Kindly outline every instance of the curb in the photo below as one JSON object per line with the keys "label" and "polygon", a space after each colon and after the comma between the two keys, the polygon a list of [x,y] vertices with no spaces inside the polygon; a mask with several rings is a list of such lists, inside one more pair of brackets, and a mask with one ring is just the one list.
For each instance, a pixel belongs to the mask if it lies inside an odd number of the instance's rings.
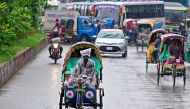
{"label": "curb", "polygon": [[48,43],[47,39],[43,38],[36,47],[29,47],[16,54],[16,56],[12,59],[8,61],[1,64],[0,65],[0,87],[4,85],[9,79],[15,75],[17,71],[18,71],[29,61],[39,52],[44,48],[46,47]]}

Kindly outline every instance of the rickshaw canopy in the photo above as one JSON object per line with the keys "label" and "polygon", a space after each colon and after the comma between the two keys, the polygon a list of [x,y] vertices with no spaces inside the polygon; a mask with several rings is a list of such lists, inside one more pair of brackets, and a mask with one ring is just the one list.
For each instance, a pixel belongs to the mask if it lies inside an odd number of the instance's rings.
{"label": "rickshaw canopy", "polygon": [[153,29],[155,22],[155,20],[143,19],[138,21],[137,20],[137,25],[146,24],[150,25]]}
{"label": "rickshaw canopy", "polygon": [[150,42],[148,43],[153,42],[159,37],[161,37],[161,35],[158,36],[157,33],[160,34],[158,33],[165,34],[168,32],[166,30],[162,29],[155,29],[157,30],[153,30],[150,34],[149,41]]}
{"label": "rickshaw canopy", "polygon": [[165,41],[167,41],[168,39],[172,39],[170,40],[174,39],[181,40],[184,44],[185,38],[185,37],[181,35],[175,34],[169,33],[171,34],[166,34],[161,36],[161,40],[165,43]]}
{"label": "rickshaw canopy", "polygon": [[123,22],[123,26],[124,24],[125,28],[130,29],[133,27],[133,22],[135,22],[135,20],[133,19],[125,19]]}
{"label": "rickshaw canopy", "polygon": [[71,46],[66,54],[65,59],[64,57],[63,71],[67,72],[68,70],[68,72],[72,70],[71,69],[75,66],[76,66],[77,61],[82,58],[81,53],[80,55],[80,51],[86,49],[91,48],[91,54],[90,59],[92,59],[95,63],[95,69],[98,73],[99,74],[101,69],[103,68],[102,62],[102,58],[98,48],[93,44],[88,42],[79,42]]}

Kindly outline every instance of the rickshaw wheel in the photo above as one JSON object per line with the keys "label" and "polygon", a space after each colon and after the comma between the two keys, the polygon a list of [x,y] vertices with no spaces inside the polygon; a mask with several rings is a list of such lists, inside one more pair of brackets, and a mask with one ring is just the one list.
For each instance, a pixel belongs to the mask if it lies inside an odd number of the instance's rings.
{"label": "rickshaw wheel", "polygon": [[100,88],[100,93],[99,91],[100,95],[99,94],[100,98],[100,104],[99,108],[102,109],[103,107],[103,99],[104,93],[103,95],[103,90],[104,89]]}
{"label": "rickshaw wheel", "polygon": [[141,47],[142,51],[143,53],[144,45],[144,40],[142,38],[142,44],[141,46],[142,48]]}
{"label": "rickshaw wheel", "polygon": [[146,73],[148,70],[148,58],[146,58]]}
{"label": "rickshaw wheel", "polygon": [[137,42],[136,47],[138,53],[138,46],[139,46]]}
{"label": "rickshaw wheel", "polygon": [[185,87],[186,79],[186,70],[184,70],[183,75],[183,79],[184,85]]}
{"label": "rickshaw wheel", "polygon": [[160,75],[160,62],[158,62],[157,69],[157,85],[159,85]]}
{"label": "rickshaw wheel", "polygon": [[174,65],[172,66],[172,70],[173,82],[173,87],[175,87],[176,77],[176,66]]}
{"label": "rickshaw wheel", "polygon": [[60,97],[59,108],[60,109],[62,109],[63,97],[63,92],[64,94],[63,89],[61,89]]}

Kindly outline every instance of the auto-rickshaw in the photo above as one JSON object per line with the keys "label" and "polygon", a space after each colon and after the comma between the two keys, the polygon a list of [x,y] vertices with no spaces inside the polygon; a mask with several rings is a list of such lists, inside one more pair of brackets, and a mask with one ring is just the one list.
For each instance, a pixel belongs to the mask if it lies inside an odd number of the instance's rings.
{"label": "auto-rickshaw", "polygon": [[[62,85],[60,94],[60,98],[59,109],[62,109],[63,104],[65,107],[66,108],[73,107],[71,108],[82,109],[86,106],[96,108],[100,107],[98,108],[102,109],[103,105],[103,103],[104,89],[99,87],[99,85],[102,80],[102,70],[103,68],[101,55],[98,49],[94,44],[86,42],[79,42],[71,46],[66,55],[64,61],[62,75]],[[73,76],[74,75],[73,70],[75,67],[78,60],[81,59],[81,55],[79,51],[90,48],[91,48],[91,54],[90,59],[92,59],[93,60],[95,64],[94,69],[95,73],[92,75],[95,75],[95,81],[93,87],[84,87],[84,84],[80,82],[85,79]]]}
{"label": "auto-rickshaw", "polygon": [[62,42],[69,42],[76,41],[77,35],[75,31],[74,33],[73,26],[74,28],[74,23],[75,23],[73,19],[67,17],[63,17],[62,19],[61,17],[61,22],[63,34],[62,32],[61,37],[59,36],[57,32],[54,32],[50,33],[48,38],[49,40],[53,38],[60,37]]}
{"label": "auto-rickshaw", "polygon": [[136,42],[137,34],[137,27],[135,31],[135,27],[133,26],[137,26],[133,23],[137,22],[133,19],[125,19],[123,22],[123,29],[125,36],[128,36],[129,38],[128,43],[135,42]]}
{"label": "auto-rickshaw", "polygon": [[173,79],[173,87],[175,87],[176,79],[176,77],[183,77],[184,86],[185,86],[186,78],[186,71],[184,61],[184,45],[185,37],[181,35],[175,34],[164,34],[166,35],[162,35],[161,38],[162,41],[160,46],[159,55],[159,59],[157,65],[157,82],[158,86],[159,84],[160,77],[163,77],[165,75],[172,75]]}
{"label": "auto-rickshaw", "polygon": [[137,20],[138,31],[138,35],[136,40],[136,44],[137,50],[137,52],[140,45],[143,53],[143,49],[145,45],[147,45],[149,37],[149,36],[151,32],[154,28],[154,20],[151,20],[143,19],[138,21]]}
{"label": "auto-rickshaw", "polygon": [[167,30],[161,29],[155,29],[157,30],[153,30],[150,34],[149,39],[147,44],[146,59],[146,73],[148,69],[148,65],[149,63],[156,64],[157,64],[158,58],[158,54],[159,48],[161,41],[161,35],[168,33],[165,31]]}
{"label": "auto-rickshaw", "polygon": [[70,41],[74,40],[75,38],[75,41],[77,36],[73,29],[74,25],[74,23],[75,23],[73,19],[69,18],[63,18],[62,17],[61,22],[63,28],[63,32],[65,40]]}

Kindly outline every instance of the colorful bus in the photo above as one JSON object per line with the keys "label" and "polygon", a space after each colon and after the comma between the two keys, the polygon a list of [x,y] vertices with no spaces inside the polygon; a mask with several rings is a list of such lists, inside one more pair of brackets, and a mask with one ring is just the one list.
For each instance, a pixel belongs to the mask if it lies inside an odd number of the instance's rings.
{"label": "colorful bus", "polygon": [[81,16],[91,16],[91,11],[93,3],[94,2],[75,2],[71,3],[63,3],[59,4],[58,9],[59,10],[74,10],[80,13]]}
{"label": "colorful bus", "polygon": [[162,22],[163,25],[165,22],[165,21],[164,2],[162,1],[141,1],[131,2],[127,1],[121,2],[116,2],[109,1],[105,2],[98,2],[93,5],[95,6],[92,6],[92,10],[94,14],[95,19],[101,19],[99,20],[110,17],[115,19],[115,23],[117,27],[118,25],[120,28],[123,24],[124,19],[133,19],[137,20],[144,19],[153,19],[157,21]]}
{"label": "colorful bus", "polygon": [[47,1],[48,6],[47,10],[58,10],[58,6],[60,3],[61,2],[55,1]]}
{"label": "colorful bus", "polygon": [[186,24],[186,21],[188,12],[188,8],[184,7],[181,3],[173,2],[165,2],[165,16],[166,14],[165,19],[166,19],[165,22],[166,26],[165,28],[169,30],[178,31],[178,26],[179,28],[180,23],[182,23]]}

